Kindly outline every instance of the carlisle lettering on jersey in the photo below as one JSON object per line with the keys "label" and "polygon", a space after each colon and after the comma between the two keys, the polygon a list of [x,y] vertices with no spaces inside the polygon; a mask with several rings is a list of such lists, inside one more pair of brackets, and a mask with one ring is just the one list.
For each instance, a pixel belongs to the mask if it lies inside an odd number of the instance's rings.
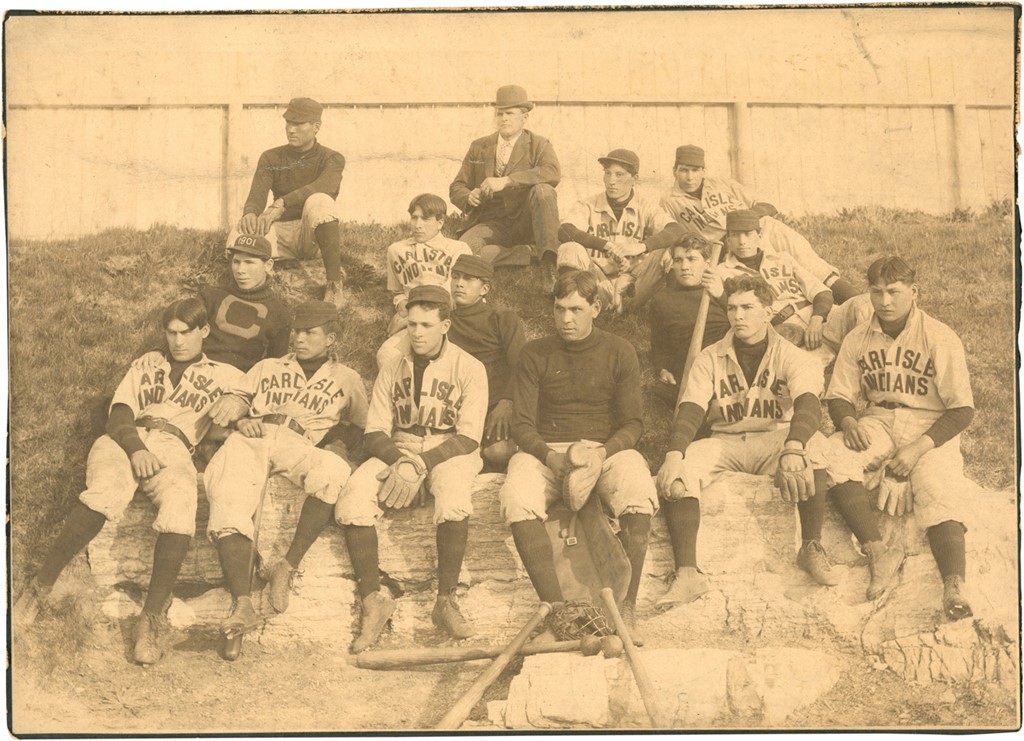
{"label": "carlisle lettering on jersey", "polygon": [[404,253],[397,256],[391,266],[394,273],[399,276],[400,281],[406,285],[420,276],[424,271],[428,270],[446,279],[450,278],[450,273],[455,257],[447,251],[425,244],[413,244]]}
{"label": "carlisle lettering on jersey", "polygon": [[931,379],[935,377],[935,365],[931,359],[912,349],[897,346],[891,358],[885,349],[870,350],[857,360],[865,390],[897,392],[922,396],[927,396]]}
{"label": "carlisle lettering on jersey", "polygon": [[462,405],[462,398],[452,401],[459,387],[455,384],[435,378],[431,380],[430,388],[422,388],[418,405],[414,404],[412,397],[412,378],[405,378],[394,382],[392,389],[392,406],[399,427],[418,425],[443,429],[455,426],[458,419],[458,411]]}
{"label": "carlisle lettering on jersey", "polygon": [[153,374],[143,373],[139,381],[140,385],[137,396],[138,407],[143,410],[151,405],[163,403],[165,399],[181,408],[187,408],[201,414],[208,404],[220,396],[224,391],[216,385],[216,381],[212,376],[206,375],[190,368],[183,375],[178,385],[166,393],[167,388],[164,384],[165,372],[161,369],[156,370]]}
{"label": "carlisle lettering on jersey", "polygon": [[[771,368],[764,368],[754,380],[753,384],[747,389],[736,373],[728,373],[725,378],[719,378],[719,387],[713,396],[719,400],[719,419],[726,422],[736,422],[748,417],[757,417],[782,420],[786,412],[780,399],[787,394],[786,383],[778,378],[772,379]],[[773,398],[763,398],[754,394],[745,394],[748,390],[768,388]],[[727,397],[734,397],[741,394],[745,395],[741,400],[729,402]]]}
{"label": "carlisle lettering on jersey", "polygon": [[344,395],[344,391],[331,378],[323,378],[308,386],[303,373],[283,371],[274,375],[260,379],[259,393],[265,406],[272,407],[291,402],[318,414],[323,414],[331,402]]}
{"label": "carlisle lettering on jersey", "polygon": [[611,239],[619,236],[641,240],[647,237],[640,225],[634,222],[627,222],[622,224],[616,223],[603,222],[588,228],[589,232],[602,239]]}

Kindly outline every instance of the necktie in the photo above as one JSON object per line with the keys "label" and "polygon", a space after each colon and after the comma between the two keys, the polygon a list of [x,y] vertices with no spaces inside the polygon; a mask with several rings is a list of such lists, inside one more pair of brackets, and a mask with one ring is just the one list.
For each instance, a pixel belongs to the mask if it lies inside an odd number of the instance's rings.
{"label": "necktie", "polygon": [[507,166],[511,151],[511,146],[509,142],[499,137],[499,142],[496,153],[496,162],[495,173],[497,177],[502,177]]}

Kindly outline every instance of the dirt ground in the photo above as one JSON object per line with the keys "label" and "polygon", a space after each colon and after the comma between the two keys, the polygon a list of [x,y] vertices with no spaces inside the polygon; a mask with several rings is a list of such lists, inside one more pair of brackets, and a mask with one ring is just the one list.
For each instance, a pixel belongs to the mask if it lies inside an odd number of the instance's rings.
{"label": "dirt ground", "polygon": [[[266,646],[247,639],[240,659],[232,663],[219,658],[217,632],[211,627],[172,631],[164,661],[147,668],[131,663],[133,620],[109,620],[99,610],[90,587],[74,583],[31,628],[14,631],[12,647],[12,713],[14,734],[200,733],[386,731],[412,731],[431,729],[485,667],[485,662],[429,667],[406,671],[368,671],[351,666],[343,649],[318,645]],[[786,725],[798,729],[1008,729],[1019,727],[1016,698],[1013,690],[989,684],[914,686],[852,651],[841,657],[849,667],[835,687]],[[509,683],[521,664],[515,661],[474,710],[465,729],[501,730],[487,724],[486,702],[506,698]],[[387,634],[381,647],[396,648],[407,644],[401,636]],[[735,717],[717,728],[760,728]]]}

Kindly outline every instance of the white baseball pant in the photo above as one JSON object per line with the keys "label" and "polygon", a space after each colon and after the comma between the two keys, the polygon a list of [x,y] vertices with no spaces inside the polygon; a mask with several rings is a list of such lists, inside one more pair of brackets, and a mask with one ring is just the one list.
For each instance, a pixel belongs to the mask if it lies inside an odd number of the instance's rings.
{"label": "white baseball pant", "polygon": [[[271,245],[273,258],[307,260],[317,255],[319,248],[315,240],[315,229],[322,224],[341,220],[337,202],[324,193],[314,193],[308,197],[304,204],[301,219],[275,222],[265,236]],[[225,250],[229,250],[241,233],[235,224],[229,233]]]}
{"label": "white baseball pant", "polygon": [[638,256],[625,271],[620,271],[616,266],[616,261],[611,259],[600,262],[594,259],[583,245],[573,242],[565,242],[558,249],[557,266],[590,272],[598,281],[603,306],[609,306],[614,290],[612,280],[621,275],[628,275],[633,279],[635,288],[635,298],[631,305],[635,307],[643,306],[654,294],[660,286],[665,276],[665,271],[661,263],[665,250],[658,250]]}

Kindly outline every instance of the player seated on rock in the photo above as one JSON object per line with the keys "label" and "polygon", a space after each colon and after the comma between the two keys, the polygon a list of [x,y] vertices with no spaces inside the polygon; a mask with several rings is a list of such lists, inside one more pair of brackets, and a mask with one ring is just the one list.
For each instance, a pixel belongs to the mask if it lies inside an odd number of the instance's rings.
{"label": "player seated on rock", "polygon": [[[320,252],[326,274],[325,300],[339,308],[345,304],[337,199],[345,165],[344,155],[320,144],[316,137],[321,127],[323,105],[309,98],[293,98],[284,113],[287,144],[263,152],[260,156],[241,218],[228,237],[227,248],[231,248],[239,234],[265,237],[271,242],[274,258],[306,260]],[[268,194],[273,196],[273,202],[267,206]]]}
{"label": "player seated on rock", "polygon": [[447,202],[439,196],[428,193],[417,195],[410,203],[408,208],[410,237],[389,245],[386,253],[387,273],[387,287],[392,295],[395,313],[388,327],[388,334],[392,335],[405,327],[407,311],[408,293],[414,286],[430,284],[439,285],[450,291],[452,266],[459,255],[472,254],[469,246],[462,242],[445,237],[440,233],[447,214]]}
{"label": "player seated on rock", "polygon": [[[700,303],[705,293],[704,282],[710,279],[708,272],[710,265],[711,245],[699,236],[688,234],[676,245],[667,250],[671,260],[665,287],[652,298],[649,311],[651,362],[657,376],[653,389],[656,397],[675,408],[679,390],[678,384],[687,361]],[[714,300],[709,302],[702,342],[702,348],[721,339],[730,328],[724,306],[720,301]]]}
{"label": "player seated on rock", "polygon": [[778,211],[772,204],[759,200],[746,186],[729,178],[707,175],[705,171],[705,151],[700,147],[688,144],[676,148],[673,186],[662,195],[661,204],[679,223],[686,232],[696,234],[713,243],[723,241],[727,227],[725,218],[730,211],[745,209],[755,210],[759,217],[763,231],[765,251],[787,253],[818,280],[830,288],[838,305],[857,293],[853,285],[841,277],[838,269],[818,256],[807,240],[797,232],[776,218]]}
{"label": "player seated on rock", "polygon": [[669,213],[655,201],[637,190],[639,157],[628,149],[615,149],[597,160],[603,168],[604,190],[578,202],[559,227],[558,271],[569,269],[590,271],[598,281],[601,301],[605,308],[621,312],[626,308],[625,295],[632,290],[635,297],[627,303],[631,310],[644,305],[660,286],[664,274],[665,252],[684,233]]}
{"label": "player seated on rock", "polygon": [[[210,503],[208,531],[216,546],[225,581],[233,602],[230,614],[220,625],[224,633],[243,632],[260,623],[252,603],[250,566],[254,544],[254,515],[261,504],[269,476],[280,475],[307,494],[287,554],[269,565],[267,574],[270,606],[277,612],[286,611],[293,577],[303,557],[329,521],[335,503],[351,472],[352,452],[361,439],[366,422],[367,401],[362,381],[357,372],[337,361],[331,353],[342,328],[336,308],[327,302],[310,301],[296,307],[291,336],[294,351],[282,358],[268,358],[254,365],[209,411],[214,423],[236,428],[208,464],[204,474],[205,490]],[[336,437],[325,450],[316,446],[328,435]]]}
{"label": "player seated on rock", "polygon": [[14,606],[14,621],[30,623],[61,573],[74,556],[93,540],[108,520],[116,522],[129,505],[137,488],[142,490],[158,508],[153,527],[157,532],[151,579],[144,606],[135,627],[134,660],[145,665],[157,662],[163,654],[162,639],[168,631],[167,612],[175,583],[195,529],[197,506],[197,473],[192,461],[192,450],[211,428],[208,407],[242,375],[238,368],[208,359],[201,350],[210,330],[206,309],[197,298],[175,301],[163,311],[162,322],[168,357],[152,371],[132,366],[116,388],[109,412],[105,434],[93,443],[87,460],[85,489],[39,569]]}
{"label": "player seated on rock", "polygon": [[[758,275],[741,275],[724,282],[730,330],[724,338],[701,351],[693,364],[672,427],[668,452],[656,479],[673,548],[676,570],[675,583],[655,604],[661,610],[692,601],[708,590],[707,580],[697,567],[696,546],[702,492],[726,471],[774,475],[784,501],[797,503],[802,540],[796,563],[820,585],[838,584],[820,540],[825,510],[825,462],[821,456],[822,438],[817,433],[821,419],[822,368],[806,352],[783,340],[770,324],[773,294],[767,283]],[[691,442],[706,415],[711,427],[711,437]]]}
{"label": "player seated on rock", "polygon": [[534,107],[523,87],[507,84],[497,90],[494,107],[497,132],[473,141],[449,190],[449,198],[467,217],[466,227],[460,237],[475,253],[497,266],[529,265],[532,253],[528,245],[534,245],[547,281],[553,280],[558,242],[558,215],[556,187],[560,179],[560,166],[551,143],[545,138],[524,128],[530,112]]}
{"label": "player seated on rock", "polygon": [[475,636],[475,628],[461,612],[455,596],[468,537],[474,479],[483,466],[479,450],[487,407],[487,374],[481,362],[445,338],[450,325],[451,297],[443,287],[422,284],[411,290],[408,303],[408,345],[381,368],[374,385],[366,429],[365,448],[371,457],[356,470],[338,501],[334,516],[344,531],[362,605],[361,628],[350,650],[357,654],[376,643],[397,605],[387,589],[381,589],[376,524],[384,508],[401,509],[421,500],[423,492],[434,497],[439,589],[431,621],[457,640]]}
{"label": "player seated on rock", "polygon": [[867,599],[877,599],[891,583],[905,556],[901,546],[885,548],[868,491],[880,487],[880,495],[870,497],[879,509],[898,516],[914,511],[918,525],[924,528],[944,585],[943,607],[951,621],[973,615],[965,590],[965,522],[968,516],[961,494],[969,485],[964,476],[959,435],[973,420],[974,403],[962,341],[952,329],[923,312],[916,304],[919,291],[914,270],[898,255],[877,259],[867,270],[873,316],[846,335],[837,357],[826,398],[836,432],[830,440],[828,477],[835,484],[830,495],[867,555],[871,575]]}
{"label": "player seated on rock", "polygon": [[[620,611],[635,642],[642,643],[636,620],[636,601],[648,543],[651,519],[657,508],[656,493],[646,461],[635,447],[644,430],[639,361],[631,342],[593,326],[602,308],[597,279],[586,270],[561,273],[555,284],[553,309],[556,334],[526,343],[520,356],[515,383],[513,437],[521,449],[509,461],[507,477],[500,491],[501,513],[510,525],[515,545],[540,599],[553,604],[564,600],[556,572],[552,548],[544,526],[548,510],[562,499],[563,478],[577,465],[569,460],[579,454],[593,472],[584,489],[599,497],[604,509],[619,520],[621,540],[633,573]],[[588,497],[582,496],[581,501],[570,503],[577,510]]]}
{"label": "player seated on rock", "polygon": [[[493,469],[503,470],[517,448],[511,437],[512,407],[512,392],[515,366],[526,339],[522,324],[514,311],[487,301],[494,273],[492,264],[479,256],[464,254],[458,257],[452,269],[451,279],[454,308],[451,314],[451,325],[447,333],[448,340],[482,362],[487,372],[489,393],[488,408],[481,445],[481,455],[485,463]],[[410,352],[409,333],[401,332],[388,339],[377,352],[378,367],[382,368],[401,354]]]}
{"label": "player seated on rock", "polygon": [[757,214],[750,210],[735,210],[727,215],[726,243],[728,254],[725,260],[714,267],[706,287],[712,297],[721,299],[724,295],[722,281],[728,278],[742,275],[762,277],[768,284],[773,296],[770,323],[781,336],[798,346],[814,350],[821,346],[824,321],[833,305],[833,293],[785,253],[767,253],[762,249],[761,231]]}

